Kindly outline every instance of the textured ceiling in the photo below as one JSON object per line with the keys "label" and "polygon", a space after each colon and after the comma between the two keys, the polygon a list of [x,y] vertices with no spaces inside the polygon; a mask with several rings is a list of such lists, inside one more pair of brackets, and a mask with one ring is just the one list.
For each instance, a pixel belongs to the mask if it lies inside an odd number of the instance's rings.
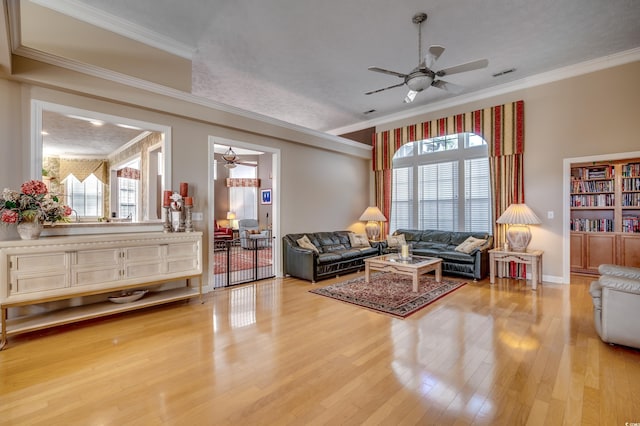
{"label": "textured ceiling", "polygon": [[[294,0],[135,0],[75,0],[75,4],[85,4],[193,48],[192,93],[216,101],[320,131],[330,131],[417,108],[455,96],[433,87],[419,94],[413,104],[404,104],[405,86],[368,96],[364,92],[402,82],[398,77],[368,71],[367,67],[376,66],[408,74],[418,63],[418,29],[410,20],[416,12],[426,12],[429,17],[423,28],[423,50],[436,43],[446,48],[435,67],[439,69],[482,58],[489,59],[489,66],[485,69],[450,76],[444,79],[465,87],[463,95],[533,76],[563,67],[638,48],[640,44],[640,0],[485,0],[481,1],[423,0],[326,0],[313,2]],[[491,75],[512,68],[516,71],[496,78]]]}
{"label": "textured ceiling", "polygon": [[42,130],[47,133],[43,135],[43,154],[51,156],[85,156],[99,158],[105,158],[119,148],[142,134],[145,130],[136,130],[119,127],[114,123],[99,121],[102,125],[97,126],[86,120],[71,117],[59,113],[48,111],[43,111],[42,118]]}

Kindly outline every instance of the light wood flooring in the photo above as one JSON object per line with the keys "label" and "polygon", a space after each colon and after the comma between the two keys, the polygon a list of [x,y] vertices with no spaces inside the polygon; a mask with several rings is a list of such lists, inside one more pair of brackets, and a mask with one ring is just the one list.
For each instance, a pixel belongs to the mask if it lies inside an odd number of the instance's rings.
{"label": "light wood flooring", "polygon": [[307,292],[312,288],[348,279],[352,275],[314,284],[290,278],[269,280],[236,288],[218,290],[205,296],[203,305],[196,300],[10,338],[6,349],[0,352],[0,425],[23,425],[342,425],[378,424],[389,425],[542,425],[565,424],[620,425],[640,421],[640,351],[602,343],[594,331],[588,278],[574,277],[572,285],[542,284],[535,293],[523,281],[500,279],[492,286],[486,281],[468,284],[403,321]]}

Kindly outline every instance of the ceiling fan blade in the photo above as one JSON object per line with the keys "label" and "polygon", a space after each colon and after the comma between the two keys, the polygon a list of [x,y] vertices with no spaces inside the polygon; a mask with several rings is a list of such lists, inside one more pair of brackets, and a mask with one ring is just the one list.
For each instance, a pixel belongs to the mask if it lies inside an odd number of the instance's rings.
{"label": "ceiling fan blade", "polygon": [[440,89],[445,90],[454,94],[458,94],[462,92],[464,89],[464,87],[442,80],[435,80],[431,85]]}
{"label": "ceiling fan blade", "polygon": [[364,94],[367,95],[374,94],[385,90],[394,88],[399,87],[404,85],[406,83],[402,82],[404,83],[401,83],[387,87],[367,92]]}
{"label": "ceiling fan blade", "polygon": [[438,76],[443,76],[458,73],[470,71],[487,67],[488,65],[488,59],[484,59],[478,60],[443,69],[435,73]]}
{"label": "ceiling fan blade", "polygon": [[378,67],[369,67],[368,70],[376,72],[383,73],[396,76],[402,78],[404,78],[408,75],[397,72],[380,68]]}
{"label": "ceiling fan blade", "polygon": [[419,91],[410,90],[407,94],[404,100],[404,103],[412,103],[415,98],[418,92]]}
{"label": "ceiling fan blade", "polygon": [[426,67],[428,68],[432,68],[435,63],[441,55],[445,50],[444,46],[434,45],[429,48],[429,49],[425,58]]}
{"label": "ceiling fan blade", "polygon": [[257,163],[244,162],[240,161],[236,161],[235,164],[247,166],[253,167],[257,167]]}

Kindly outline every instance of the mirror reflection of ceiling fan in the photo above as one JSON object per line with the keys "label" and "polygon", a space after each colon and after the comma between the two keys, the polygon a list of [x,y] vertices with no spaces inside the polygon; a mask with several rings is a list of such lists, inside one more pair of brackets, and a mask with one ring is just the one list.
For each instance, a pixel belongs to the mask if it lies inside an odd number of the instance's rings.
{"label": "mirror reflection of ceiling fan", "polygon": [[225,161],[224,167],[229,169],[237,167],[237,165],[241,165],[253,167],[257,167],[257,163],[249,162],[245,162],[239,161],[239,157],[230,146],[229,149],[221,156]]}
{"label": "mirror reflection of ceiling fan", "polygon": [[487,59],[478,60],[465,63],[436,71],[432,68],[445,49],[444,47],[436,45],[430,47],[425,58],[422,58],[421,33],[422,23],[427,20],[427,14],[423,13],[418,13],[412,17],[412,22],[418,25],[418,61],[419,65],[407,74],[376,67],[369,67],[368,70],[396,76],[404,80],[402,83],[364,93],[368,95],[405,85],[410,89],[404,100],[405,103],[412,103],[418,93],[432,86],[455,93],[460,93],[464,88],[438,78],[448,75],[475,70],[487,67],[489,63]]}

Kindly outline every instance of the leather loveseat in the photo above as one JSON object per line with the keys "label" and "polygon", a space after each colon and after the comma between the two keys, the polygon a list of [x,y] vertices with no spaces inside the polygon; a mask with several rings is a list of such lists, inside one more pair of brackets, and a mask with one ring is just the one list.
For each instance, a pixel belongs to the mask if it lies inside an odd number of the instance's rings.
{"label": "leather loveseat", "polygon": [[599,266],[600,279],[591,283],[590,290],[594,307],[594,323],[596,330],[602,341],[612,344],[617,344],[640,349],[640,268],[629,267],[607,264],[603,264]]}
{"label": "leather loveseat", "polygon": [[[380,255],[380,250],[378,244],[373,242],[371,247],[352,247],[348,231],[336,231],[332,232],[325,232],[290,234],[283,237],[284,274],[313,282],[364,269],[364,258]],[[298,242],[306,236],[316,249],[301,247]]]}
{"label": "leather loveseat", "polygon": [[[489,250],[493,248],[493,237],[486,233],[431,230],[418,230],[400,229],[395,231],[393,235],[403,235],[407,244],[411,244],[413,255],[442,258],[442,272],[446,274],[456,274],[478,280],[485,278],[489,272]],[[470,236],[480,240],[485,240],[483,244],[467,253],[455,249],[466,241]],[[396,252],[398,248],[390,247],[384,242],[382,252],[387,253]]]}

